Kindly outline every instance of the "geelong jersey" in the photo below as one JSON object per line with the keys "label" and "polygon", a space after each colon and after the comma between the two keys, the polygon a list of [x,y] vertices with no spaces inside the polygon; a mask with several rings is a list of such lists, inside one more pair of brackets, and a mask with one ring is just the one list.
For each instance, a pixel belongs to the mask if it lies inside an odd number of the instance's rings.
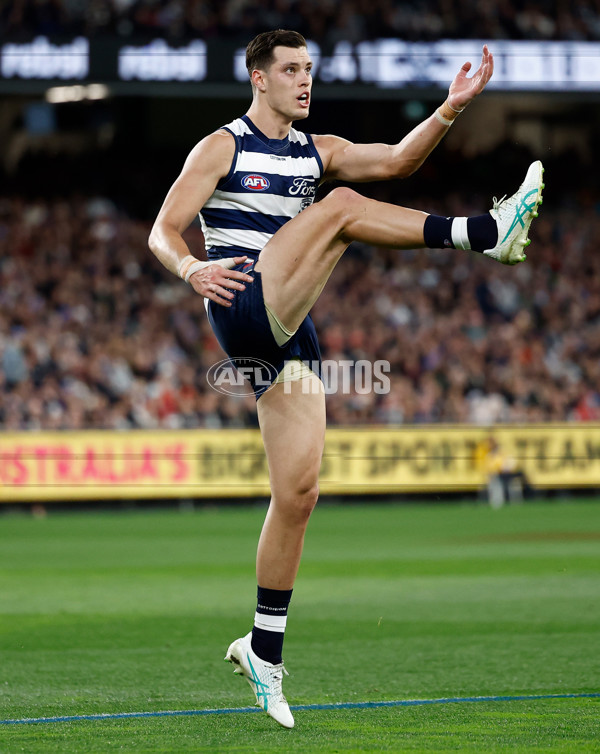
{"label": "geelong jersey", "polygon": [[312,204],[323,172],[322,163],[310,135],[291,129],[285,140],[269,139],[245,115],[222,128],[234,135],[236,146],[235,153],[229,173],[219,181],[215,190],[199,214],[209,259],[243,255],[256,258],[272,236],[282,225]]}

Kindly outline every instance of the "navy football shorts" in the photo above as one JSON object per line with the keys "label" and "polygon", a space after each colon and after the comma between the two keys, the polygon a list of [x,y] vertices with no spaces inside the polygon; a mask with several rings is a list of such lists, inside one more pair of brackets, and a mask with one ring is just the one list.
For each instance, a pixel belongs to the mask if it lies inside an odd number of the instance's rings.
{"label": "navy football shorts", "polygon": [[296,332],[283,347],[277,344],[271,330],[264,303],[261,274],[246,262],[233,268],[253,275],[254,283],[246,283],[245,291],[236,291],[231,307],[226,307],[209,300],[207,310],[210,323],[221,346],[231,361],[251,382],[257,399],[270,387],[289,360],[298,359],[306,363],[319,377],[321,373],[321,355],[314,323],[309,315],[305,318]]}

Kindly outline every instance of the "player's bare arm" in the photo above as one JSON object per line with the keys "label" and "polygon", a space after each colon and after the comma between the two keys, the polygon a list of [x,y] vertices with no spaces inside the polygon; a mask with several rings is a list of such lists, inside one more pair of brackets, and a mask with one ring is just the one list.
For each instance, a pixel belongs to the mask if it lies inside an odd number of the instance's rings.
{"label": "player's bare arm", "polygon": [[[152,229],[149,239],[149,247],[162,264],[174,274],[183,276],[192,286],[196,292],[222,305],[230,306],[229,301],[236,295],[229,289],[244,290],[243,282],[252,282],[251,276],[229,268],[244,261],[246,256],[201,263],[192,258],[188,247],[183,238],[183,234],[214,191],[219,180],[229,172],[235,149],[233,137],[228,132],[220,131],[205,137],[190,153],[179,176],[169,191]],[[186,268],[192,272],[186,276]]]}
{"label": "player's bare arm", "polygon": [[363,182],[407,177],[416,171],[446,134],[453,120],[485,87],[493,72],[494,60],[489,48],[484,44],[480,67],[471,77],[467,76],[472,66],[469,61],[464,64],[450,86],[447,99],[443,106],[409,133],[397,145],[375,144],[355,144],[333,135],[314,136],[315,145],[320,153],[325,169],[325,179],[336,179],[357,182]]}

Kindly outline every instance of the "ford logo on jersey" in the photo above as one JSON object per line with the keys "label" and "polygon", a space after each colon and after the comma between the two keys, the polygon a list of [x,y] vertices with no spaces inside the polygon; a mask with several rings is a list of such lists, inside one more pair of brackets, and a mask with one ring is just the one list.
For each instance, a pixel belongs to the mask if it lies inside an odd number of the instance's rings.
{"label": "ford logo on jersey", "polygon": [[244,188],[249,189],[255,191],[263,191],[269,188],[270,184],[269,180],[263,176],[258,174],[252,174],[244,176],[242,180],[242,184]]}

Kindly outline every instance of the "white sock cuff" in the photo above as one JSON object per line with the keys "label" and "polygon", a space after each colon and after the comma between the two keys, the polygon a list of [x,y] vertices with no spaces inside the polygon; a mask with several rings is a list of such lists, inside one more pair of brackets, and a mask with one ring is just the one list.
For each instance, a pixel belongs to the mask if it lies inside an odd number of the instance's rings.
{"label": "white sock cuff", "polygon": [[261,629],[275,632],[284,633],[285,631],[287,619],[287,615],[271,615],[255,612],[254,626]]}
{"label": "white sock cuff", "polygon": [[452,242],[456,249],[465,250],[470,250],[471,248],[467,230],[467,217],[455,217],[452,222],[451,233]]}

